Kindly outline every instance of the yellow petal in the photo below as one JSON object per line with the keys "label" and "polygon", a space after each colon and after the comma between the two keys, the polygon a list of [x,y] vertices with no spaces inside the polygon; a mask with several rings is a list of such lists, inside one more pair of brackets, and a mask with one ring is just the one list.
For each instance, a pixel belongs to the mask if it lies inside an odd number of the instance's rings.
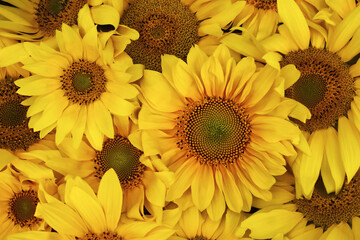
{"label": "yellow petal", "polygon": [[78,117],[76,121],[74,126],[77,126],[72,128],[71,132],[73,139],[73,145],[76,150],[79,146],[83,137],[86,126],[87,118],[87,107],[85,106],[81,106]]}
{"label": "yellow petal", "polygon": [[22,160],[18,159],[14,159],[12,162],[12,166],[13,165],[18,169],[27,177],[33,179],[54,179],[54,175],[52,170],[46,167],[39,164],[36,164],[30,161]]}
{"label": "yellow petal", "polygon": [[355,240],[352,232],[350,227],[347,223],[341,222],[335,227],[331,230],[326,239],[327,240],[337,240],[342,239],[351,240]]}
{"label": "yellow petal", "polygon": [[246,56],[250,56],[255,58],[256,59],[261,59],[265,52],[257,47],[249,38],[241,35],[234,34],[232,33],[222,38],[221,42],[225,44],[228,47],[236,52]]}
{"label": "yellow petal", "polygon": [[337,52],[338,51],[345,46],[352,37],[355,31],[359,28],[360,24],[360,8],[358,7],[357,7],[347,15],[345,19],[338,24],[335,28],[328,41],[328,49],[333,52]]}
{"label": "yellow petal", "polygon": [[114,94],[109,93],[107,92],[103,92],[100,98],[101,100],[109,111],[113,114],[121,116],[128,116],[132,114],[135,110],[136,109],[135,104],[120,97]]}
{"label": "yellow petal", "polygon": [[210,204],[206,210],[211,220],[217,221],[220,220],[223,215],[226,206],[225,201],[225,200],[222,193],[216,185],[214,187],[214,195]]}
{"label": "yellow petal", "polygon": [[309,47],[310,35],[310,31],[305,18],[299,7],[294,0],[278,0],[277,4],[278,8],[278,12],[281,19],[288,28],[295,41],[301,49],[305,49]]}
{"label": "yellow petal", "polygon": [[96,201],[82,189],[74,185],[70,192],[70,199],[72,203],[76,208],[82,218],[86,221],[93,232],[97,233],[101,233],[107,230],[105,216],[102,208],[99,203]]}
{"label": "yellow petal", "polygon": [[74,126],[78,118],[78,117],[80,110],[80,105],[76,104],[72,104],[65,109],[57,122],[57,129],[55,139],[56,145],[59,145],[64,139]]}
{"label": "yellow petal", "polygon": [[360,28],[358,28],[355,32],[351,39],[346,45],[346,46],[339,51],[338,54],[343,62],[347,62],[354,58],[360,51]]}
{"label": "yellow petal", "polygon": [[360,239],[360,218],[358,217],[353,217],[352,220],[352,229],[354,236],[356,240],[359,239]]}
{"label": "yellow petal", "polygon": [[326,139],[325,150],[327,162],[328,162],[332,177],[334,181],[336,194],[340,191],[343,185],[345,173],[344,167],[342,163],[341,158],[339,146],[338,135],[335,129],[331,127],[326,130]]}
{"label": "yellow petal", "polygon": [[[97,114],[93,116],[98,127],[107,137],[112,138],[114,137],[114,129],[113,124],[112,117],[109,111],[104,105],[101,101],[96,101],[93,104],[93,108],[95,114]],[[89,109],[91,106],[92,105],[89,105]]]}
{"label": "yellow petal", "polygon": [[103,207],[105,213],[107,226],[111,231],[115,231],[116,227],[118,226],[121,213],[122,209],[122,205],[123,197],[121,186],[117,174],[112,168],[106,172],[101,179],[98,191],[98,197],[99,201]]}
{"label": "yellow petal", "polygon": [[198,230],[199,229],[201,225],[200,224],[201,216],[199,213],[198,209],[194,208],[196,207],[191,207],[184,211],[181,219],[180,220],[179,225],[184,229],[186,229],[185,235],[186,233],[187,238],[192,239],[196,237]]}
{"label": "yellow petal", "polygon": [[[93,19],[91,15],[90,9],[88,4],[85,4],[80,10],[78,14],[78,23],[79,27],[83,33],[87,32],[88,30],[94,27],[94,24]],[[90,3],[91,6],[95,6],[94,5]]]}
{"label": "yellow petal", "polygon": [[344,19],[348,13],[352,11],[356,6],[356,4],[354,1],[350,0],[325,0],[326,4],[336,12]]}
{"label": "yellow petal", "polygon": [[311,134],[309,141],[308,140],[310,147],[311,155],[302,155],[302,159],[299,159],[300,163],[300,170],[299,179],[301,183],[304,195],[306,198],[310,198],[315,184],[318,178],[323,158],[324,147],[325,135],[325,130],[317,130]]}
{"label": "yellow petal", "polygon": [[12,162],[12,161],[16,159],[16,156],[14,155],[9,151],[4,149],[0,149],[0,170],[2,170],[7,164]]}
{"label": "yellow petal", "polygon": [[46,94],[53,92],[61,87],[61,83],[59,80],[51,78],[43,78],[35,80],[34,80],[23,85],[17,92],[18,93],[22,95],[29,96],[43,95]]}
{"label": "yellow petal", "polygon": [[[191,185],[191,189],[192,197],[194,203],[197,208],[201,211],[205,210],[210,204],[213,198],[215,190],[214,177],[213,171],[210,166],[209,166],[205,164],[200,167],[200,171],[194,177],[194,179]],[[202,183],[206,182],[206,184],[205,185]]]}
{"label": "yellow petal", "polygon": [[22,61],[29,57],[29,55],[26,51],[24,47],[23,43],[17,43],[19,44],[14,44],[4,48],[0,49],[0,67],[5,67]]}
{"label": "yellow petal", "polygon": [[62,32],[60,36],[61,37],[63,42],[64,42],[64,50],[68,53],[72,55],[75,61],[76,61],[83,58],[83,47],[81,38],[78,32],[74,29],[67,25],[63,23],[62,28]]}
{"label": "yellow petal", "polygon": [[63,69],[58,66],[55,65],[47,62],[36,62],[34,63],[26,64],[23,68],[35,74],[37,74],[46,77],[60,77],[62,74],[63,76]]}
{"label": "yellow petal", "polygon": [[86,136],[90,143],[96,150],[100,151],[102,148],[103,141],[104,135],[100,130],[98,127],[96,123],[95,117],[97,113],[94,110],[94,103],[90,103],[88,106],[88,113],[86,127],[85,132]]}
{"label": "yellow petal", "polygon": [[241,223],[241,227],[250,229],[251,233],[250,232],[250,237],[260,239],[265,239],[272,238],[280,233],[285,234],[289,232],[298,222],[300,222],[303,217],[302,213],[298,212],[295,212],[283,209],[276,209],[266,212],[259,212],[253,215],[246,219]]}
{"label": "yellow petal", "polygon": [[28,231],[26,232],[18,233],[9,235],[7,238],[7,240],[31,240],[46,239],[59,240],[63,240],[63,238],[57,233],[50,232],[34,231]]}
{"label": "yellow petal", "polygon": [[347,182],[349,182],[359,169],[360,165],[360,161],[358,161],[358,156],[360,156],[360,147],[359,149],[360,141],[360,135],[354,125],[344,116],[339,118],[338,125],[338,136],[339,140],[340,152],[347,177]]}
{"label": "yellow petal", "polygon": [[165,204],[166,187],[162,181],[152,172],[149,172],[145,171],[144,176],[144,180],[145,191],[146,197],[151,203],[161,207],[163,207]]}
{"label": "yellow petal", "polygon": [[91,29],[90,28],[84,37],[83,36],[82,43],[84,47],[84,58],[89,61],[91,62],[95,62],[99,57],[100,56],[98,47],[98,43],[97,30],[96,26],[93,26]]}
{"label": "yellow petal", "polygon": [[63,234],[67,234],[77,236],[81,236],[85,235],[88,231],[86,226],[84,222],[78,214],[68,206],[59,201],[57,202],[43,204],[39,203],[36,210],[35,216],[40,216],[45,219],[46,223],[48,224],[58,232]]}
{"label": "yellow petal", "polygon": [[117,10],[111,6],[109,5],[99,5],[101,6],[97,6],[93,7],[90,9],[93,19],[96,24],[104,25],[108,25],[109,24],[115,27],[113,28],[116,29],[117,29],[118,26],[120,21],[120,16]]}

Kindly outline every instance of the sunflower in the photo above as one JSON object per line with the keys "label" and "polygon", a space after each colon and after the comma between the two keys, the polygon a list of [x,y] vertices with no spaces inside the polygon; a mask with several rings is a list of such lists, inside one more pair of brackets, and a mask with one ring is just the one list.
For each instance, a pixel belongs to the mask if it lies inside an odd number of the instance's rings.
{"label": "sunflower", "polygon": [[[232,0],[233,3],[241,2],[244,6],[234,19],[230,28],[228,29],[231,31],[238,30],[242,30],[244,35],[249,34],[253,35],[257,40],[261,40],[268,37],[272,35],[276,32],[279,22],[280,21],[277,6],[277,0]],[[318,10],[322,9],[326,5],[324,0],[311,1],[313,0],[299,0],[295,2],[308,14],[310,18],[314,16]],[[228,38],[224,41],[245,41],[245,38],[239,35],[233,35]]]}
{"label": "sunflower", "polygon": [[[67,239],[71,238],[92,240],[109,239],[117,240],[126,239],[166,239],[175,232],[169,228],[150,221],[136,221],[129,219],[120,219],[123,199],[121,186],[116,173],[112,168],[104,174],[96,194],[86,182],[80,178],[68,176],[64,190],[64,203],[56,198],[49,198],[41,200],[37,205],[35,216],[43,219],[47,223],[59,234],[58,238],[62,237]],[[16,235],[28,239],[39,239],[42,233],[36,232],[30,232],[20,235]],[[48,195],[46,191],[41,192],[46,196]]]}
{"label": "sunflower", "polygon": [[8,234],[34,230],[41,230],[50,231],[50,228],[45,224],[43,220],[34,216],[36,207],[39,202],[38,190],[40,184],[51,192],[54,186],[52,171],[34,163],[23,161],[23,165],[25,165],[32,170],[32,178],[28,178],[27,173],[24,174],[20,169],[8,168],[0,173],[0,197],[1,195],[0,204],[0,218],[2,223],[0,226],[0,239],[5,239]]}
{"label": "sunflower", "polygon": [[[300,79],[296,82],[285,81],[286,88],[285,96],[296,100],[308,107],[313,117],[304,123],[297,122],[309,144],[312,154],[300,154],[295,162],[290,162],[293,168],[296,179],[302,187],[297,188],[298,194],[309,198],[320,171],[327,191],[338,193],[342,186],[346,173],[349,182],[360,167],[360,163],[357,159],[360,154],[360,113],[359,88],[360,62],[354,58],[360,51],[359,46],[360,34],[360,8],[356,8],[355,1],[350,0],[345,2],[337,1],[329,1],[329,8],[321,9],[312,19],[308,19],[293,0],[278,0],[278,12],[284,24],[279,27],[279,33],[261,41],[262,49],[258,49],[258,53],[263,56],[266,61],[275,62],[280,61],[280,65],[294,64],[301,73]],[[235,41],[228,46],[235,50]]]}
{"label": "sunflower", "polygon": [[[117,174],[123,190],[123,210],[129,218],[144,219],[156,218],[158,222],[161,222],[162,214],[162,209],[165,205],[165,197],[168,187],[174,180],[173,173],[166,168],[158,156],[145,157],[141,149],[141,145],[137,139],[137,125],[126,117],[115,117],[114,121],[115,125],[115,134],[113,138],[107,138],[103,144],[102,150],[98,151],[89,146],[86,141],[82,141],[78,149],[74,149],[69,138],[67,138],[58,146],[59,150],[58,157],[54,156],[46,160],[45,164],[65,176],[69,174],[79,176],[89,183],[92,188],[96,190],[100,181],[107,170],[113,168]],[[148,215],[145,215],[145,208]]]}
{"label": "sunflower", "polygon": [[77,24],[87,26],[95,24],[99,26],[107,25],[111,25],[113,29],[117,28],[119,21],[119,15],[117,10],[109,5],[103,3],[104,1],[70,0],[24,0],[20,1],[16,0],[4,0],[0,5],[0,17],[1,21],[0,28],[0,36],[6,37],[12,39],[19,40],[32,41],[47,40],[56,35],[56,30],[61,30],[62,24],[73,26]]}
{"label": "sunflower", "polygon": [[57,32],[56,39],[60,52],[44,45],[39,45],[27,42],[22,45],[31,57],[25,60],[23,68],[31,72],[32,76],[20,79],[14,82],[21,88],[17,91],[20,95],[32,96],[21,103],[29,108],[26,115],[30,117],[29,127],[40,132],[41,138],[56,127],[56,145],[60,144],[66,136],[71,134],[75,149],[79,146],[84,134],[95,149],[101,151],[104,135],[113,139],[114,133],[112,115],[129,116],[137,109],[136,97],[139,90],[131,83],[141,77],[143,68],[141,65],[133,65],[131,59],[125,55],[120,55],[114,60],[113,55],[113,49],[108,46],[103,52],[99,44],[95,25],[82,38],[76,29],[64,24],[61,32]]}
{"label": "sunflower", "polygon": [[[177,224],[173,227],[175,231],[174,235],[169,238],[169,240],[188,240],[186,239],[195,240],[233,240],[238,239],[234,234],[235,230],[239,224],[244,218],[243,214],[232,212],[228,209],[222,218],[216,221],[211,220],[205,211],[201,213],[195,206],[191,206],[184,210],[181,214],[181,218],[175,218]],[[174,222],[174,216],[172,213],[168,214],[164,211],[165,215],[164,218],[164,222],[167,224]]]}
{"label": "sunflower", "polygon": [[[185,60],[190,48],[195,44],[199,45],[204,49],[210,52],[219,44],[219,39],[223,33],[221,28],[226,27],[242,6],[238,3],[232,4],[230,0],[200,1],[202,0],[138,0],[134,1],[120,1],[125,8],[121,8],[120,16],[120,24],[118,32],[129,39],[139,37],[139,39],[130,43],[124,51],[129,54],[135,63],[141,63],[148,69],[161,71],[161,55],[166,54],[172,54],[184,60]],[[118,41],[123,39],[119,37],[119,40],[113,39],[114,45],[119,45],[121,50],[125,47],[123,43]]]}
{"label": "sunflower", "polygon": [[[274,175],[280,175],[286,172],[284,155],[296,155],[292,141],[298,141],[300,132],[294,124],[287,120],[288,114],[292,112],[296,104],[293,100],[284,100],[275,88],[281,88],[283,77],[295,80],[299,73],[293,66],[286,66],[280,71],[268,65],[257,68],[253,58],[243,58],[237,64],[225,46],[220,45],[212,55],[208,56],[197,46],[190,50],[186,63],[174,56],[166,55],[162,58],[162,74],[146,69],[143,78],[140,82],[143,106],[139,113],[139,128],[141,132],[142,144],[145,156],[160,154],[163,160],[170,170],[175,172],[175,183],[170,187],[167,197],[169,201],[190,194],[195,205],[201,212],[206,209],[210,218],[214,220],[220,219],[225,210],[225,203],[232,212],[251,209],[252,195],[265,199],[271,199],[270,187],[275,183]],[[302,117],[309,115],[307,109],[299,107]]]}
{"label": "sunflower", "polygon": [[[327,193],[321,178],[319,178],[316,184],[313,195],[310,199],[300,198],[296,198],[294,186],[295,181],[292,175],[288,173],[280,178],[271,190],[273,194],[273,199],[268,202],[258,199],[254,201],[254,206],[261,209],[242,222],[236,232],[237,236],[241,237],[248,234],[247,230],[250,230],[250,237],[257,239],[268,239],[282,236],[285,239],[322,239],[358,239],[360,226],[360,202],[358,197],[360,193],[360,173],[358,172],[349,183],[344,183],[338,194],[331,193]],[[267,224],[271,221],[271,225]]]}

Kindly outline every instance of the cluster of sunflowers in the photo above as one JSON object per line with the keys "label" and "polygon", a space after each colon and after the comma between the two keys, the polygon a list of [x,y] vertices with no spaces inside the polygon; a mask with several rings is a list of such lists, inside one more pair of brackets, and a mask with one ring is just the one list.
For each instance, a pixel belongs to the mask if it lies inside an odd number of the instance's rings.
{"label": "cluster of sunflowers", "polygon": [[243,239],[305,240],[360,240],[360,42],[360,5],[358,0],[0,0],[0,240],[167,240],[220,240]]}

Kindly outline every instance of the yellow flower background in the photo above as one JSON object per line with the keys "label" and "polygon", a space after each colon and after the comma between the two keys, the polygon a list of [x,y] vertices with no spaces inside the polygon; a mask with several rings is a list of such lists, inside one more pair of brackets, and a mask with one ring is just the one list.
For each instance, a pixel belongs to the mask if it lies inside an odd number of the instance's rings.
{"label": "yellow flower background", "polygon": [[181,240],[273,239],[278,240],[360,240],[360,5],[358,0],[0,0],[0,240]]}

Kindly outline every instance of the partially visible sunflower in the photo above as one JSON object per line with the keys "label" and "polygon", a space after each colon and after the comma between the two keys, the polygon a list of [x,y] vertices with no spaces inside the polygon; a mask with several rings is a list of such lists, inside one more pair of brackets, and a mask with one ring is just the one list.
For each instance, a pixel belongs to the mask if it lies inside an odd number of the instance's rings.
{"label": "partially visible sunflower", "polygon": [[[64,203],[54,198],[43,199],[38,205],[34,216],[42,218],[59,234],[58,238],[86,240],[101,240],[110,239],[114,240],[129,239],[146,239],[150,240],[165,239],[172,235],[174,231],[167,227],[155,223],[151,221],[135,221],[131,219],[122,220],[121,213],[123,199],[121,186],[116,173],[112,168],[103,175],[96,195],[86,182],[80,178],[68,176],[65,187]],[[26,239],[38,239],[43,234],[40,232],[28,232],[15,236],[20,236]],[[41,192],[47,197],[46,190]]]}
{"label": "partially visible sunflower", "polygon": [[[274,175],[281,175],[286,171],[284,156],[297,155],[291,141],[299,140],[300,132],[287,118],[298,104],[292,100],[284,100],[277,90],[281,89],[284,77],[294,81],[298,78],[299,73],[292,65],[277,70],[268,65],[257,68],[253,58],[243,58],[238,64],[231,56],[227,47],[220,45],[211,56],[207,56],[197,45],[190,50],[186,63],[175,56],[165,55],[162,59],[162,74],[146,69],[143,78],[140,82],[143,106],[139,113],[139,128],[141,132],[143,151],[146,156],[159,154],[170,170],[175,172],[175,182],[170,188],[166,199],[170,201],[190,194],[196,207],[201,211],[206,209],[210,219],[219,220],[227,207],[233,211],[250,210],[252,203],[252,195],[265,199],[271,199],[270,187],[275,183]],[[300,114],[304,121],[309,114],[306,108],[299,107]]]}
{"label": "partially visible sunflower", "polygon": [[71,26],[78,25],[87,25],[95,23],[99,25],[111,25],[115,30],[119,23],[119,15],[116,9],[107,4],[104,4],[104,1],[72,0],[24,0],[20,1],[16,0],[4,0],[0,5],[0,17],[1,21],[0,28],[0,36],[6,37],[12,39],[18,40],[33,41],[46,40],[56,35],[56,30],[60,30],[63,23]]}
{"label": "partially visible sunflower", "polygon": [[46,169],[34,163],[23,161],[23,164],[27,166],[28,171],[32,171],[32,178],[30,179],[20,170],[12,168],[8,168],[0,173],[0,219],[1,223],[0,228],[0,239],[5,239],[8,234],[19,232],[37,230],[41,230],[50,231],[50,229],[46,223],[41,219],[34,216],[36,207],[39,202],[38,190],[40,182],[47,181],[43,186],[46,186],[47,190],[51,193],[54,186],[52,171],[50,169]]}
{"label": "partially visible sunflower", "polygon": [[41,138],[56,127],[56,145],[60,144],[66,136],[71,134],[75,149],[79,146],[84,133],[94,149],[101,150],[104,136],[114,138],[114,132],[112,115],[129,116],[135,111],[138,105],[136,98],[139,90],[131,83],[141,78],[144,68],[140,65],[134,65],[129,57],[123,54],[114,59],[113,55],[114,49],[109,47],[103,51],[98,40],[95,26],[88,30],[85,36],[81,36],[76,28],[72,28],[64,24],[61,32],[57,32],[56,39],[60,52],[45,45],[39,45],[27,42],[23,44],[25,50],[31,57],[25,60],[23,68],[31,72],[32,76],[20,79],[15,82],[20,88],[17,93],[31,97],[21,103],[29,108],[26,115],[30,118],[29,127],[40,132]]}
{"label": "partially visible sunflower", "polygon": [[358,172],[349,183],[344,184],[338,194],[332,193],[328,194],[322,182],[321,178],[319,178],[312,196],[310,199],[296,199],[294,185],[295,181],[293,177],[288,173],[280,177],[271,190],[273,194],[273,199],[268,202],[258,199],[254,201],[254,206],[260,209],[241,223],[236,233],[239,238],[248,235],[254,239],[291,239],[322,240],[339,239],[356,240],[360,238],[360,203],[359,199],[360,189],[360,174]]}
{"label": "partially visible sunflower", "polygon": [[[297,82],[285,81],[285,96],[296,100],[308,107],[313,117],[304,123],[296,121],[310,145],[311,155],[300,154],[295,162],[289,161],[293,168],[297,183],[301,185],[297,190],[298,197],[302,194],[309,198],[320,173],[328,192],[339,192],[343,184],[345,173],[349,182],[360,167],[359,157],[360,153],[360,104],[359,91],[360,61],[354,62],[354,58],[360,51],[360,8],[355,6],[355,0],[339,1],[327,1],[330,7],[321,9],[312,19],[308,19],[308,15],[302,12],[298,5],[292,0],[278,0],[278,13],[284,24],[278,27],[279,33],[267,38],[260,42],[261,48],[257,48],[257,53],[265,60],[279,65],[294,64],[302,74]],[[236,51],[236,42],[227,45]]]}
{"label": "partially visible sunflower", "polygon": [[46,160],[46,165],[66,176],[67,174],[79,176],[89,183],[90,186],[96,191],[98,185],[104,174],[108,169],[113,168],[117,174],[123,190],[123,210],[129,218],[143,219],[156,218],[158,222],[161,222],[162,216],[162,210],[165,205],[165,199],[167,190],[174,180],[173,173],[166,168],[158,156],[145,157],[141,149],[141,145],[137,139],[137,125],[126,117],[114,117],[115,129],[115,133],[114,138],[108,138],[104,141],[102,151],[97,151],[92,148],[83,140],[77,150],[73,148],[70,138],[66,138],[58,147],[60,152],[57,157],[51,157]]}
{"label": "partially visible sunflower", "polygon": [[[166,54],[172,54],[184,60],[185,60],[190,48],[195,44],[209,52],[213,51],[219,43],[219,39],[223,34],[222,28],[225,28],[242,8],[244,4],[238,3],[232,4],[230,0],[200,1],[202,0],[138,0],[134,1],[121,1],[120,5],[126,7],[120,9],[120,24],[118,32],[129,39],[133,39],[139,37],[138,40],[132,42],[126,47],[125,52],[131,56],[134,62],[144,64],[147,69],[161,71],[161,55]],[[121,52],[125,46],[122,42],[123,38],[113,39],[114,45],[119,45]]]}
{"label": "partially visible sunflower", "polygon": [[[239,225],[241,221],[246,217],[241,213],[235,213],[229,210],[228,209],[221,219],[215,221],[210,219],[206,212],[201,212],[194,206],[192,206],[183,211],[180,218],[175,226],[173,227],[175,231],[174,235],[168,238],[170,240],[231,240],[239,239],[237,238],[234,233],[236,229]],[[167,224],[172,222],[173,214],[169,214],[164,216],[164,223]]]}

